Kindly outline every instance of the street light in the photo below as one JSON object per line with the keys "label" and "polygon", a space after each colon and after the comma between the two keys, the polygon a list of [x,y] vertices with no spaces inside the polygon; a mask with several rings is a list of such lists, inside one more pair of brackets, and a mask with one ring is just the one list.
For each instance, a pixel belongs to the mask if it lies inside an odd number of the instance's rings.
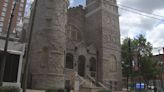
{"label": "street light", "polygon": [[5,44],[4,48],[2,61],[1,65],[0,74],[0,86],[4,85],[3,84],[3,80],[5,68],[6,61],[8,52],[7,53],[9,39],[11,29],[12,21],[13,23],[14,14],[16,7],[16,6],[19,1],[20,0],[14,0],[14,5],[11,15],[9,25],[7,32],[7,34],[5,40]]}

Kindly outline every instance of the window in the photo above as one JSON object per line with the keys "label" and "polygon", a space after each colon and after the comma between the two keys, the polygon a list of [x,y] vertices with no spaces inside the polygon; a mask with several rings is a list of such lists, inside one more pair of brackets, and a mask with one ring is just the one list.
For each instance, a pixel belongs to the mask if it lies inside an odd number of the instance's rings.
{"label": "window", "polygon": [[3,26],[3,22],[0,22],[0,26],[2,27]]}
{"label": "window", "polygon": [[24,1],[25,0],[21,0],[22,4]]}
{"label": "window", "polygon": [[22,3],[21,2],[20,7],[23,7],[24,5],[24,3]]}
{"label": "window", "polygon": [[23,11],[23,8],[21,7],[20,6],[19,11]]}
{"label": "window", "polygon": [[117,71],[117,64],[116,57],[113,55],[111,55],[110,62],[110,71],[115,72]]}
{"label": "window", "polygon": [[3,12],[6,12],[7,10],[8,9],[4,7],[3,10]]}
{"label": "window", "polygon": [[5,7],[7,7],[8,6],[7,2],[2,5]]}
{"label": "window", "polygon": [[76,41],[80,42],[82,39],[82,35],[80,31],[80,29],[79,31],[76,27],[72,26],[69,25],[67,29],[67,37],[71,39],[70,40]]}
{"label": "window", "polygon": [[73,69],[73,55],[71,53],[67,53],[69,54],[66,54],[66,60],[65,67],[69,69]]}
{"label": "window", "polygon": [[0,26],[0,32],[2,32],[2,28]]}
{"label": "window", "polygon": [[18,16],[21,17],[22,15],[21,11],[20,13],[19,11]]}
{"label": "window", "polygon": [[2,12],[1,15],[2,16],[4,17],[5,16],[5,12]]}
{"label": "window", "polygon": [[0,17],[0,21],[4,21],[4,17]]}

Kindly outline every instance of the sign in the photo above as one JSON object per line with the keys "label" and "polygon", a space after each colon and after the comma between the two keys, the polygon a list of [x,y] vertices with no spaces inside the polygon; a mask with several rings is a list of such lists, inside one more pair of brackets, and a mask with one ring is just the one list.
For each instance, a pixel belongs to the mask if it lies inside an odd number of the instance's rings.
{"label": "sign", "polygon": [[145,84],[143,83],[136,83],[136,88],[139,89],[144,89]]}

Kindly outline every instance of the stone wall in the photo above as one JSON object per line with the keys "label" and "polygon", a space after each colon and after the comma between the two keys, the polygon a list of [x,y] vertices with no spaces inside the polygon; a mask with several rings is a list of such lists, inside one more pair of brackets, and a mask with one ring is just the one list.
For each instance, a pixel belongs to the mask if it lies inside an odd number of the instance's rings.
{"label": "stone wall", "polygon": [[99,62],[98,70],[100,77],[99,75],[99,80],[109,88],[113,90],[121,90],[121,84],[122,86],[121,79],[122,74],[121,71],[121,59],[120,61],[121,56],[120,37],[119,25],[118,16],[118,12],[116,4],[116,2],[112,0],[98,0],[92,1],[94,0],[89,0],[86,6],[86,27],[87,25],[86,35],[85,35],[88,40],[88,43],[95,43],[98,49],[99,53],[98,52]]}
{"label": "stone wall", "polygon": [[64,55],[66,48],[66,40],[65,31],[67,20],[67,6],[68,2],[65,2],[68,0],[39,0],[39,2],[37,4],[36,14],[35,18],[33,22],[34,22],[32,43],[30,55],[30,73],[31,85],[33,89],[44,89],[52,87],[55,88],[64,88],[65,81],[64,80]]}

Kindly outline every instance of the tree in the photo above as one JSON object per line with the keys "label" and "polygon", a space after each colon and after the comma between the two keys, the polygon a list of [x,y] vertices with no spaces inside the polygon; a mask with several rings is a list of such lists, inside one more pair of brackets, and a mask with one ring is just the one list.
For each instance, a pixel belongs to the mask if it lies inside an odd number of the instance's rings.
{"label": "tree", "polygon": [[146,84],[150,83],[149,82],[149,80],[151,80],[155,78],[157,74],[158,75],[160,72],[158,67],[156,67],[158,63],[151,58],[153,57],[149,57],[145,56],[146,57],[142,57],[141,62],[141,74]]}
{"label": "tree", "polygon": [[[148,83],[148,81],[154,78],[158,73],[157,62],[153,60],[152,55],[153,57],[152,52],[152,46],[149,42],[148,43],[146,39],[143,35],[139,35],[137,38],[133,39],[127,38],[123,41],[122,48],[122,59],[123,75],[126,77],[130,76],[129,75],[134,78],[141,78],[142,76],[142,80],[143,79],[145,83]],[[133,67],[136,66],[139,67],[137,68],[139,69],[134,71]],[[134,63],[135,60],[135,65]],[[130,67],[125,67],[128,66]],[[136,63],[137,61],[137,65]]]}

